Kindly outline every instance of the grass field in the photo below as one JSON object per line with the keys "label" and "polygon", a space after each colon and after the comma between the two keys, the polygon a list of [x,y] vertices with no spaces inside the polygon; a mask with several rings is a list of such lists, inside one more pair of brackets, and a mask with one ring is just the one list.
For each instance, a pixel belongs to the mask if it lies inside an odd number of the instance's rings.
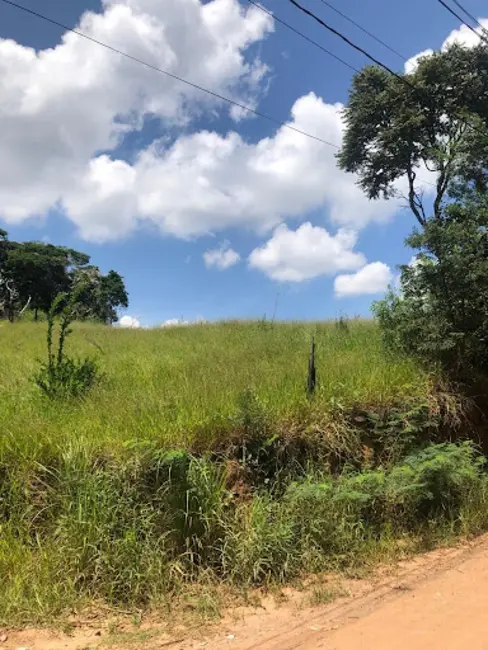
{"label": "grass field", "polygon": [[[153,330],[127,330],[77,323],[65,349],[69,355],[95,355],[103,375],[84,398],[49,400],[31,380],[45,351],[45,323],[0,323],[0,625],[47,624],[92,606],[140,613],[152,608],[168,612],[190,592],[204,613],[215,609],[212,599],[218,584],[237,589],[287,582],[321,570],[353,568],[456,535],[478,532],[487,526],[488,484],[482,458],[470,443],[441,443],[459,421],[457,397],[438,391],[436,377],[410,360],[385,353],[375,323],[355,320],[342,328],[333,323],[225,323]],[[318,387],[310,400],[305,390],[311,336],[316,338]]]}
{"label": "grass field", "polygon": [[[105,378],[82,402],[52,403],[45,400],[31,379],[40,359],[45,359],[45,324],[0,324],[0,349],[2,370],[0,378],[2,436],[0,442],[0,459],[6,451],[19,450],[24,456],[35,457],[45,446],[57,448],[75,441],[85,447],[116,449],[128,441],[155,440],[165,448],[190,447],[196,436],[203,445],[211,446],[215,435],[230,430],[244,392],[251,390],[270,419],[275,422],[323,421],[324,416],[339,408],[347,409],[355,405],[386,405],[399,400],[426,396],[431,388],[429,376],[408,360],[392,357],[383,351],[377,329],[371,321],[356,321],[345,332],[331,324],[304,324],[228,323],[150,330],[131,330],[76,324],[67,346],[68,354],[96,356]],[[309,350],[312,334],[316,341],[318,388],[312,403],[307,400],[305,391]]]}

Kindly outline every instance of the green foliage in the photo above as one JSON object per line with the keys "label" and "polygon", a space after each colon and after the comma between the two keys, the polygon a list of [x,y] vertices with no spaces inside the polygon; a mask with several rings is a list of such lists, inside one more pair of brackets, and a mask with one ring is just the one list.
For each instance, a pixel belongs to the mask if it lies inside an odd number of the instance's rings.
{"label": "green foliage", "polygon": [[89,257],[76,251],[62,247],[36,242],[9,242],[7,254],[3,264],[3,273],[13,281],[19,293],[20,302],[25,305],[30,298],[30,305],[35,312],[39,311],[48,312],[55,298],[59,293],[69,291],[70,287],[69,269],[73,266],[87,263]]}
{"label": "green foliage", "polygon": [[[39,311],[48,313],[57,294],[73,291],[78,295],[78,303],[75,313],[76,319],[92,319],[107,323],[111,323],[117,320],[116,307],[128,307],[128,297],[122,277],[113,270],[104,276],[96,266],[89,266],[90,257],[83,253],[65,247],[37,242],[17,242],[9,241],[6,232],[2,230],[0,234],[0,317],[5,310],[11,315],[28,304],[33,311],[36,321]],[[11,289],[10,294],[6,295],[6,284],[7,280]],[[12,301],[12,289],[15,289],[15,305]],[[6,305],[6,298],[10,299]]]}
{"label": "green foliage", "polygon": [[425,208],[417,172],[419,166],[437,172],[437,186],[432,211],[436,218],[440,213],[443,200],[456,183],[474,183],[478,189],[486,187],[486,161],[488,157],[488,79],[485,73],[488,63],[488,49],[482,45],[470,49],[454,44],[446,50],[421,59],[416,69],[405,77],[409,85],[380,68],[368,66],[354,77],[345,114],[346,126],[344,145],[339,155],[339,163],[342,169],[359,174],[360,185],[369,198],[390,197],[397,194],[393,183],[405,175],[409,183],[407,197],[411,210],[422,227],[430,216]]}
{"label": "green foliage", "polygon": [[486,342],[488,323],[488,196],[469,193],[445,208],[439,218],[427,221],[422,232],[416,232],[406,240],[408,244],[419,251],[414,265],[401,267],[401,295],[390,294],[384,301],[375,304],[374,309],[388,344],[432,362],[439,363],[456,379],[473,380],[476,375],[485,375],[488,371],[488,349]]}
{"label": "green foliage", "polygon": [[77,319],[84,320],[94,320],[110,324],[118,319],[116,308],[121,307],[128,308],[128,298],[123,279],[118,273],[111,270],[105,277],[96,266],[88,266],[77,270],[73,274],[73,284],[74,290],[78,290],[78,296],[75,314]]}
{"label": "green foliage", "polygon": [[284,582],[307,572],[342,567],[356,567],[378,555],[383,544],[404,544],[408,538],[431,542],[433,535],[477,532],[487,526],[488,486],[483,461],[471,444],[427,446],[391,469],[310,477],[292,485],[280,497],[261,492],[237,500],[226,487],[222,465],[178,451],[163,454],[155,447],[132,445],[126,458],[105,455],[92,459],[82,447],[74,446],[59,457],[46,456],[42,462],[0,463],[0,483],[2,526],[0,530],[0,574],[8,577],[0,582],[0,624],[44,621],[92,599],[135,609],[156,605],[195,581],[216,581],[245,586]]}
{"label": "green foliage", "polygon": [[478,455],[470,441],[459,445],[445,444],[435,445],[407,458],[402,465],[392,470],[387,482],[387,498],[393,505],[402,507],[412,520],[431,519],[448,514],[452,518],[459,517],[462,508],[480,487],[480,479],[485,462],[484,458]]}
{"label": "green foliage", "polygon": [[[88,391],[99,377],[99,371],[97,363],[89,357],[82,359],[73,359],[65,354],[65,346],[66,338],[73,332],[70,328],[73,317],[74,306],[76,302],[76,294],[72,294],[70,298],[65,294],[58,294],[49,310],[46,341],[47,345],[47,362],[42,362],[39,370],[34,376],[34,381],[47,397],[52,398],[79,397]],[[61,307],[57,351],[53,351],[53,336],[56,318]],[[64,301],[65,305],[61,308]]]}
{"label": "green foliage", "polygon": [[[36,360],[45,356],[46,325],[27,322],[10,327],[0,325],[2,344],[2,372],[0,376],[0,420],[10,424],[0,435],[0,459],[11,452],[35,459],[45,447],[58,453],[72,444],[73,431],[87,449],[99,448],[120,451],[127,441],[156,442],[166,451],[177,448],[196,450],[202,454],[228,449],[235,444],[235,458],[243,459],[243,441],[246,441],[246,467],[255,465],[247,457],[249,453],[255,458],[254,449],[264,447],[261,458],[268,457],[265,477],[273,477],[273,471],[290,463],[291,455],[299,459],[304,447],[317,448],[321,440],[345,459],[360,453],[360,448],[344,425],[345,418],[352,408],[375,409],[402,402],[423,403],[432,392],[430,376],[415,363],[398,354],[385,352],[377,326],[371,321],[352,321],[346,337],[332,324],[275,323],[273,330],[264,331],[255,323],[223,323],[191,327],[133,330],[74,322],[70,325],[69,356],[82,359],[102,349],[104,381],[84,396],[82,408],[51,406],[48,400],[39,400],[39,391],[29,378],[38,370]],[[303,388],[312,331],[316,341],[316,362],[321,381],[312,401],[306,399]],[[253,394],[246,416],[243,394]],[[271,445],[263,446],[277,434]]]}

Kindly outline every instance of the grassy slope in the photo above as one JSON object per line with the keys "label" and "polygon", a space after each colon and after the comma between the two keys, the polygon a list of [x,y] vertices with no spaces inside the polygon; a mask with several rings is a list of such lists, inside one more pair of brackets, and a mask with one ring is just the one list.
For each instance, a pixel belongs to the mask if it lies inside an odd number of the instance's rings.
{"label": "grassy slope", "polygon": [[[293,430],[305,439],[310,428],[320,436],[309,436],[313,449],[324,431],[328,445],[335,418],[355,406],[366,408],[403,403],[410,426],[409,404],[429,401],[432,385],[430,378],[410,361],[385,355],[374,323],[357,321],[345,333],[331,324],[294,324],[230,323],[161,330],[131,331],[76,324],[67,345],[70,355],[97,355],[105,378],[82,401],[48,402],[30,379],[45,353],[45,324],[0,324],[0,625],[48,622],[95,602],[137,611],[147,607],[168,608],[196,587],[199,601],[207,603],[206,591],[215,583],[242,586],[288,581],[309,572],[354,566],[454,534],[475,532],[487,526],[488,481],[471,447],[452,445],[433,447],[402,466],[370,469],[368,458],[362,473],[329,474],[326,461],[313,466],[305,463],[296,481],[274,491],[281,466],[269,465],[271,476],[254,484],[242,494],[229,484],[228,463],[184,454],[161,454],[159,450],[181,447],[210,449],[236,427],[236,418],[245,390],[253,389],[272,432],[284,433]],[[319,387],[313,401],[305,397],[305,381],[311,335],[316,338]],[[343,461],[351,458],[347,444],[348,425],[344,418],[337,437]],[[393,440],[381,428],[378,441],[389,450]],[[124,442],[156,441],[156,448]],[[282,437],[282,448],[292,448],[290,437]],[[402,438],[407,431],[403,424],[395,434]],[[251,457],[238,460],[249,470]],[[297,446],[297,457],[302,461],[302,447]],[[286,454],[274,459],[287,464]]]}
{"label": "grassy slope", "polygon": [[[352,405],[382,405],[406,397],[426,396],[430,380],[413,363],[386,355],[382,350],[377,329],[371,321],[352,322],[349,332],[342,332],[332,324],[293,324],[231,323],[159,330],[129,330],[77,324],[67,346],[68,354],[98,356],[105,380],[83,401],[65,405],[44,400],[30,378],[38,366],[36,359],[45,357],[45,324],[0,324],[0,351],[2,370],[0,377],[0,420],[2,428],[0,455],[8,451],[33,458],[47,448],[57,448],[78,443],[86,448],[103,446],[115,450],[125,441],[156,439],[163,447],[190,446],[197,431],[204,444],[210,445],[217,430],[226,430],[244,391],[249,388],[255,391],[264,410],[275,421],[291,421],[305,417],[319,419],[339,405],[347,408]],[[304,391],[311,334],[316,338],[319,387],[312,406],[308,405]]]}

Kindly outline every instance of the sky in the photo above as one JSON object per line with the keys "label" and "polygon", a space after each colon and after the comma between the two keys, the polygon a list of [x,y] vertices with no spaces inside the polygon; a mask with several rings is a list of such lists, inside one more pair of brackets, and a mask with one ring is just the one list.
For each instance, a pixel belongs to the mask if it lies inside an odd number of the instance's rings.
{"label": "sky", "polygon": [[[134,326],[231,318],[327,319],[343,315],[368,315],[372,301],[381,297],[397,275],[396,267],[409,261],[413,253],[403,245],[415,222],[400,200],[368,201],[356,185],[357,178],[336,168],[336,149],[218,99],[0,2],[0,224],[14,241],[39,240],[85,251],[104,272],[113,268],[123,275],[131,301],[122,324]],[[245,0],[18,0],[24,5],[138,58],[340,147],[343,129],[340,111],[347,98],[353,72]],[[303,4],[400,73],[420,54],[439,49],[455,39],[472,45],[477,39],[435,0],[389,1],[330,0],[336,7],[395,49],[403,58],[380,45],[318,0],[303,0]],[[287,0],[262,0],[262,5],[359,70],[368,60],[296,10]],[[467,0],[467,9],[482,20],[488,13],[481,0]]]}

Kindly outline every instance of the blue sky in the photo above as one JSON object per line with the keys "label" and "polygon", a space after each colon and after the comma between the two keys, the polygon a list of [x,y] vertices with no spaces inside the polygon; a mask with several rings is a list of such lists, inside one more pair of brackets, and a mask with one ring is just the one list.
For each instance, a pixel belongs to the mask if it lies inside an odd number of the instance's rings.
{"label": "blue sky", "polygon": [[[265,120],[231,115],[228,106],[210,101],[134,64],[88,43],[77,44],[74,36],[60,47],[62,31],[0,3],[0,39],[12,39],[17,45],[0,40],[0,106],[0,129],[9,136],[0,148],[0,223],[15,240],[41,239],[87,251],[103,270],[116,269],[125,277],[130,296],[129,314],[145,325],[156,325],[170,319],[258,318],[276,313],[281,319],[325,319],[341,314],[365,315],[398,265],[411,259],[402,242],[414,224],[413,217],[393,204],[369,204],[354,190],[354,177],[343,178],[334,167],[333,151],[324,145],[299,142],[301,135],[283,132]],[[282,120],[288,122],[293,105],[295,126],[340,144],[340,122],[331,105],[346,101],[352,72],[241,0],[240,14],[235,0],[181,0],[107,0],[103,8],[96,0],[22,0],[24,4],[73,27],[87,10],[100,13],[85,19],[81,29],[120,48]],[[434,0],[414,0],[410,2],[331,0],[337,7],[409,58],[430,48],[438,49],[459,24]],[[263,5],[359,69],[367,60],[295,10],[286,0],[264,0]],[[402,61],[315,0],[303,2],[393,68],[403,70]],[[469,0],[469,9],[481,19],[484,15],[481,0]],[[459,36],[469,43],[469,36],[462,30]]]}

